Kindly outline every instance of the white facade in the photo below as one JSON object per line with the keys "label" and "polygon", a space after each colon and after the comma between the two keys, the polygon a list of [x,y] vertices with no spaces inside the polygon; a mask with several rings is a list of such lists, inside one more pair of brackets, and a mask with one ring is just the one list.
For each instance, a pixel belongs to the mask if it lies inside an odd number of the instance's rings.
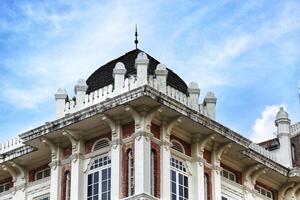
{"label": "white facade", "polygon": [[150,62],[146,53],[140,52],[135,59],[136,75],[126,77],[126,67],[123,63],[117,62],[113,71],[114,83],[86,94],[89,85],[81,78],[75,86],[76,99],[68,100],[68,93],[62,88],[55,94],[57,119],[27,132],[0,146],[0,199],[31,200],[134,199],[153,199],[248,200],[282,200],[299,199],[300,187],[300,170],[292,167],[291,147],[289,138],[290,130],[290,122],[286,113],[281,109],[275,122],[278,129],[278,135],[281,146],[276,152],[271,152],[236,133],[216,121],[216,97],[211,91],[204,97],[203,102],[199,104],[200,90],[197,83],[192,82],[188,88],[188,93],[184,93],[167,84],[168,70],[164,65],[158,63],[154,75],[150,75],[148,67]]}

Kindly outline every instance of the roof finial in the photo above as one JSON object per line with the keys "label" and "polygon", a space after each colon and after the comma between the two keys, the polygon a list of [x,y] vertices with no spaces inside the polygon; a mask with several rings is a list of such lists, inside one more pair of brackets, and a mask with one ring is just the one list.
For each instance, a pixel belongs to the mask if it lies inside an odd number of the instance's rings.
{"label": "roof finial", "polygon": [[137,23],[135,26],[135,42],[134,40],[136,48],[137,50],[138,39],[137,38],[138,34],[137,29]]}

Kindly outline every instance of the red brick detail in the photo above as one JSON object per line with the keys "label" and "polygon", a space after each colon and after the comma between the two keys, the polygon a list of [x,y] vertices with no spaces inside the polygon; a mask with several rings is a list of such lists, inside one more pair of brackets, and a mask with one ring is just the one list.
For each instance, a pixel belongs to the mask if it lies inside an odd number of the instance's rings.
{"label": "red brick detail", "polygon": [[186,155],[191,156],[191,144],[188,143],[177,137],[173,135],[171,135],[170,138],[171,141],[172,139],[176,140],[182,144],[184,148],[185,152]]}
{"label": "red brick detail", "polygon": [[132,145],[130,146],[123,146],[122,151],[122,166],[121,173],[122,171],[121,178],[121,197],[124,198],[128,196],[128,158],[127,154],[131,149],[134,156],[134,146]]}
{"label": "red brick detail", "polygon": [[151,132],[154,136],[155,138],[160,139],[160,126],[153,123],[151,123],[151,127],[150,128]]}
{"label": "red brick detail", "polygon": [[242,172],[241,172],[230,167],[222,163],[221,162],[221,167],[235,174],[236,176],[236,180],[237,178],[236,182],[240,184],[242,184]]}
{"label": "red brick detail", "polygon": [[211,169],[207,168],[208,167],[204,167],[204,176],[207,176],[208,180],[208,189],[207,200],[212,200],[212,178]]}
{"label": "red brick detail", "polygon": [[6,178],[2,180],[0,180],[0,186],[2,184],[9,183],[9,188],[13,187],[13,184],[12,177],[7,177],[9,178]]}
{"label": "red brick detail", "polygon": [[205,149],[204,150],[204,155],[203,155],[205,160],[207,161],[205,162],[211,163],[211,152]]}
{"label": "red brick detail", "polygon": [[63,150],[62,155],[62,159],[66,159],[70,156],[72,155],[72,151],[71,147],[69,147],[64,149]]}
{"label": "red brick detail", "polygon": [[151,142],[151,151],[153,151],[155,155],[154,166],[154,173],[155,181],[154,185],[155,189],[154,194],[155,197],[160,198],[160,181],[161,175],[160,170],[161,172],[160,163],[160,146],[157,144],[153,142]]}
{"label": "red brick detail", "polygon": [[67,172],[71,172],[71,168],[70,164],[67,164],[63,166],[61,170],[61,200],[65,200],[66,184],[66,176]]}
{"label": "red brick detail", "polygon": [[255,188],[256,190],[256,185],[260,186],[269,190],[273,193],[273,200],[278,200],[278,191],[260,182],[256,182]]}
{"label": "red brick detail", "polygon": [[29,170],[28,177],[28,182],[32,182],[35,181],[35,173],[39,171],[44,169],[49,168],[49,164],[44,164],[46,165],[43,165],[34,169]]}
{"label": "red brick detail", "polygon": [[131,136],[132,134],[133,132],[134,134],[135,128],[135,124],[132,120],[132,122],[130,122],[126,124],[122,125],[122,135],[123,139]]}
{"label": "red brick detail", "polygon": [[107,139],[111,140],[111,133],[109,133],[98,137],[96,137],[90,140],[86,141],[85,146],[85,150],[86,154],[89,153],[93,152],[92,151],[92,148],[95,142],[100,139],[105,138],[109,138]]}

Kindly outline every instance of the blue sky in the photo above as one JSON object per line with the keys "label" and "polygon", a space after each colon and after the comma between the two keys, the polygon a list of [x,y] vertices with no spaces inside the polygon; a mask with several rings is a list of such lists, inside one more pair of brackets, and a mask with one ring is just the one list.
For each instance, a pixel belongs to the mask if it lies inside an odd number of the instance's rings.
{"label": "blue sky", "polygon": [[214,91],[218,99],[217,108],[217,120],[227,126],[256,141],[274,137],[274,117],[280,105],[285,106],[293,122],[299,121],[300,113],[298,94],[298,83],[300,76],[300,1],[269,1],[265,0],[239,1],[222,0],[218,1],[133,1],[53,1],[21,1],[5,0],[0,2],[0,134],[2,141],[55,118],[54,94],[59,87],[65,87],[72,97],[74,85],[79,78],[86,78],[100,66],[134,48],[133,38],[134,26],[137,22],[139,29],[139,48],[161,61],[180,75],[186,82],[197,81],[201,89],[201,102],[206,91]]}

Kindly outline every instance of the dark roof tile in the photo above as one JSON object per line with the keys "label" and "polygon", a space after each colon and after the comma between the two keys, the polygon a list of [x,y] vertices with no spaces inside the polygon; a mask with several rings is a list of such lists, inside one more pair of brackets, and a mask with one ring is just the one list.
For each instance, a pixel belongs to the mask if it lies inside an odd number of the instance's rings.
{"label": "dark roof tile", "polygon": [[[136,56],[137,58],[138,53],[143,52],[139,49],[135,49],[116,59],[111,61],[97,69],[87,80],[88,89],[87,90],[87,94],[99,89],[108,85],[113,84],[114,81],[113,76],[113,70],[116,64],[116,63],[121,62],[125,65],[127,71],[125,75],[126,78],[133,74],[136,74],[135,62]],[[185,82],[176,74],[172,71],[173,70],[168,69],[167,84],[174,88],[186,94],[188,94],[187,88],[188,88]],[[149,55],[147,54],[149,61],[148,74],[153,75],[155,75],[155,71],[156,67],[160,62],[155,59]]]}

